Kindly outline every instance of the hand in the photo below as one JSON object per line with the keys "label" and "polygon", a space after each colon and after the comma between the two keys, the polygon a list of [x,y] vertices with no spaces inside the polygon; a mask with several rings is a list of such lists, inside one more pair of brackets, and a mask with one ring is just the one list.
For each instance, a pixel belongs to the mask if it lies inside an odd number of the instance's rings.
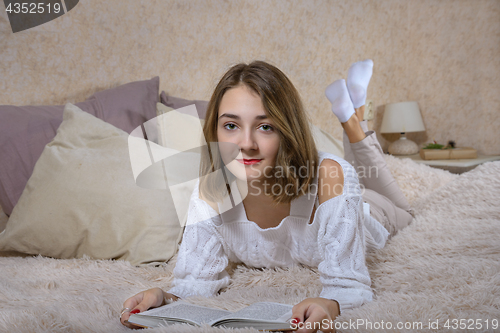
{"label": "hand", "polygon": [[127,321],[131,315],[131,312],[137,313],[145,311],[151,308],[157,307],[165,304],[165,300],[168,299],[176,300],[179,298],[171,294],[165,292],[159,288],[154,288],[139,293],[132,297],[128,299],[124,302],[123,307],[130,309],[130,310],[123,313],[120,318],[121,323],[126,326],[130,328],[142,328],[132,324],[127,322]]}
{"label": "hand", "polygon": [[293,325],[299,328],[295,333],[312,333],[320,330],[325,333],[335,333],[334,320],[340,313],[339,304],[335,301],[323,298],[307,298],[293,307],[292,312],[292,318],[298,319],[298,322]]}

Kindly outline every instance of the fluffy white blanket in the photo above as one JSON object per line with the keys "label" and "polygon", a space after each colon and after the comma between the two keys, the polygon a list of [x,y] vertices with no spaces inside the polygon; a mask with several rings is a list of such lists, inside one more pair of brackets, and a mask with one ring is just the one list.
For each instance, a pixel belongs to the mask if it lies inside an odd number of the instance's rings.
{"label": "fluffy white blanket", "polygon": [[[413,223],[390,240],[386,247],[367,256],[375,296],[374,301],[359,308],[343,313],[337,320],[341,332],[406,332],[439,331],[448,332],[455,328],[460,332],[464,323],[475,332],[493,331],[494,320],[500,320],[500,162],[490,162],[460,176],[444,171],[417,164],[408,159],[402,160],[388,156],[387,161],[397,180],[416,212],[416,217]],[[0,332],[131,332],[118,322],[123,300],[142,290],[153,287],[168,288],[171,281],[175,258],[161,267],[134,267],[125,262],[84,259],[62,260],[40,257],[22,257],[3,254],[0,258]],[[213,299],[191,298],[192,303],[235,310],[254,302],[267,300],[293,304],[307,297],[317,296],[321,289],[317,271],[306,267],[294,267],[287,269],[252,269],[241,265],[229,267],[232,277],[232,284]],[[184,324],[168,328],[156,328],[154,332],[220,332],[222,330],[208,327],[196,328]],[[251,329],[242,329],[241,332],[258,332]]]}

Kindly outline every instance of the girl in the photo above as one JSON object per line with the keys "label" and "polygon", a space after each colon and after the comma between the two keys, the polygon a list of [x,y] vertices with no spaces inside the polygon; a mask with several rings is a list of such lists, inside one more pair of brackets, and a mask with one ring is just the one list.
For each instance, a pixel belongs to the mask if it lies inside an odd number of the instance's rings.
{"label": "girl", "polygon": [[[304,323],[303,327],[314,327],[313,323],[334,320],[342,311],[359,306],[372,299],[371,282],[365,262],[366,248],[381,248],[389,237],[412,221],[410,207],[389,171],[374,132],[368,130],[363,118],[367,87],[372,74],[373,61],[366,60],[352,65],[349,70],[347,80],[338,80],[326,88],[326,95],[332,104],[332,109],[344,128],[345,160],[334,155],[317,151],[298,92],[286,76],[276,67],[261,61],[233,66],[220,80],[210,100],[203,131],[207,142],[219,142],[208,147],[211,156],[202,156],[201,177],[191,197],[187,222],[174,271],[173,287],[166,292],[156,288],[139,293],[125,301],[121,321],[125,326],[134,327],[126,321],[132,314],[165,304],[169,300],[198,295],[209,297],[230,284],[229,276],[225,270],[229,260],[255,267],[283,267],[298,264],[318,267],[323,288],[319,297],[306,299],[293,307],[293,323]],[[297,332],[313,332],[304,328]]]}

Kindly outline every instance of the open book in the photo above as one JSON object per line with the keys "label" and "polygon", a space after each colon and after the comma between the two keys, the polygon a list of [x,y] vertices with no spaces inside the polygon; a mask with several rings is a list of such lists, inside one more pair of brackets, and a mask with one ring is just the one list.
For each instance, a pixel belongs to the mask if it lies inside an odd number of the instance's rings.
{"label": "open book", "polygon": [[274,331],[295,330],[291,326],[290,321],[292,313],[292,306],[284,304],[268,302],[263,302],[255,303],[236,312],[232,312],[223,310],[194,305],[181,301],[176,302],[140,313],[131,315],[127,322],[144,327],[154,327],[158,326],[185,323],[197,326],[201,326],[201,324],[207,324],[214,327],[239,328],[249,327],[261,330],[270,330]]}

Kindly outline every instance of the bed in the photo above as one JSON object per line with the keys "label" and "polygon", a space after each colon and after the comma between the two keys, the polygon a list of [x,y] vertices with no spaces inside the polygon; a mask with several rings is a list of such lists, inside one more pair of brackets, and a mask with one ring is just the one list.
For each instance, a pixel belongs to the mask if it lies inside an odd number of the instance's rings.
{"label": "bed", "polygon": [[[89,163],[99,170],[104,170],[101,161],[116,158],[110,152],[123,145],[123,140],[143,123],[164,112],[157,102],[174,110],[194,103],[200,111],[207,105],[202,101],[187,101],[163,94],[158,98],[158,83],[153,79],[95,95],[84,102],[73,105],[81,110],[72,114],[60,105],[57,110],[17,109],[8,111],[28,115],[41,111],[44,118],[30,128],[31,133],[44,122],[49,124],[36,139],[42,142],[42,150],[25,152],[24,166],[9,165],[10,170],[24,171],[25,184],[7,215],[0,212],[0,319],[0,332],[130,332],[118,322],[123,301],[137,292],[154,287],[169,288],[182,228],[174,224],[159,226],[157,221],[172,213],[167,210],[151,213],[169,198],[163,196],[158,203],[154,197],[163,191],[159,188],[136,188],[137,175],[124,187],[109,189],[115,178],[133,173],[103,172],[97,186],[95,178],[86,178],[79,165]],[[500,162],[489,162],[460,175],[386,155],[386,162],[416,213],[413,223],[391,239],[384,248],[366,254],[375,296],[373,301],[359,308],[343,312],[336,322],[339,332],[390,332],[455,331],[493,332],[500,330],[500,178]],[[256,301],[270,301],[294,304],[307,297],[316,297],[322,289],[316,269],[299,266],[283,269],[255,269],[232,263],[227,269],[231,276],[231,284],[215,298],[194,297],[186,300],[192,303],[235,311]],[[320,148],[342,154],[339,142],[318,129],[315,136]],[[218,328],[178,325],[174,327],[150,329],[155,332],[221,332]],[[106,105],[140,90],[139,96],[130,97],[143,102],[134,109],[124,103],[110,114]],[[85,154],[102,149],[101,143],[118,140],[99,155],[87,155],[80,161],[82,138],[87,138]],[[90,121],[85,134],[73,135],[71,143],[68,139],[76,129],[65,125],[72,121],[81,122]],[[0,169],[5,173],[6,146],[13,144],[3,131]],[[124,164],[122,155],[105,168],[117,168]],[[65,149],[77,151],[71,158],[63,159],[59,153]],[[84,223],[90,220],[100,222],[99,229]],[[138,255],[136,249],[148,247],[144,244],[154,245]],[[123,111],[127,114],[128,123],[123,123]],[[94,132],[100,125],[105,134]],[[19,135],[20,127],[8,135]],[[7,108],[0,105],[0,117]],[[112,239],[111,234],[118,235],[123,239]],[[140,232],[144,229],[153,230],[149,234]],[[251,328],[240,332],[258,332]],[[102,119],[94,127],[96,117]],[[150,222],[136,225],[138,220]],[[18,149],[14,155],[22,156]],[[188,186],[182,190],[189,194]],[[114,214],[103,215],[108,210]]]}

